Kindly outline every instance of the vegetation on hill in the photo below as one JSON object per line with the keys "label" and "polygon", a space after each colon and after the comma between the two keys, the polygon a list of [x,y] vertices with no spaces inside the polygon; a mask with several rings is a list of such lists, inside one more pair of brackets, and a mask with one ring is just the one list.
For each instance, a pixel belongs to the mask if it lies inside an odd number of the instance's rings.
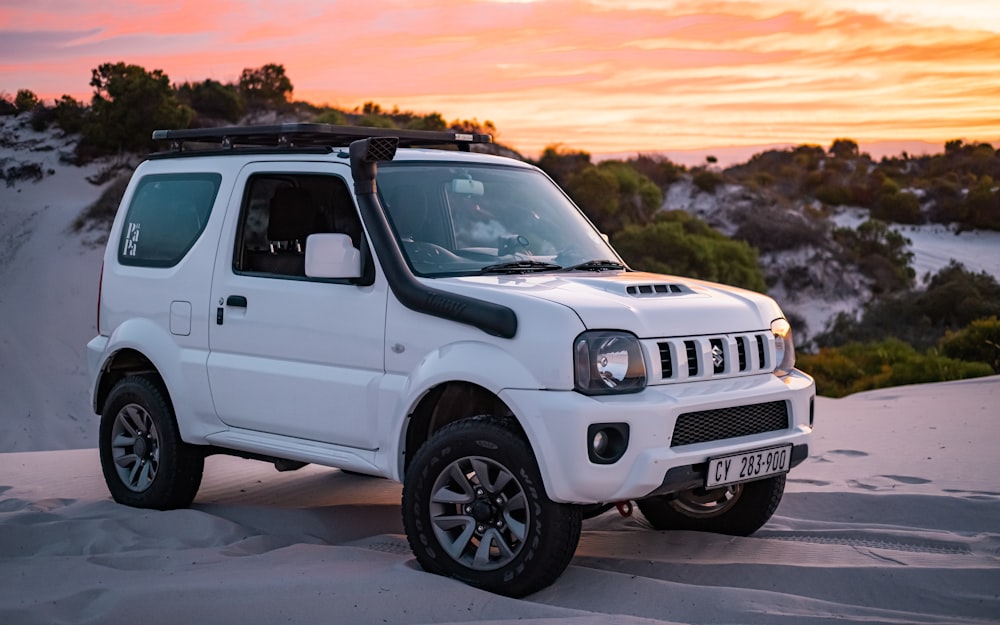
{"label": "vegetation on hill", "polygon": [[804,145],[786,150],[772,150],[756,155],[746,163],[725,170],[725,178],[768,192],[777,200],[786,202],[813,201],[829,206],[850,205],[869,209],[873,218],[888,222],[911,224],[929,223],[958,224],[960,228],[1000,230],[1000,154],[989,143],[967,143],[959,139],[947,142],[944,153],[911,157],[905,153],[876,162],[851,139],[836,139],[827,152],[818,146]]}
{"label": "vegetation on hill", "polygon": [[[781,287],[787,294],[829,292],[829,283],[857,274],[871,298],[858,315],[840,314],[828,327],[814,330],[805,345],[819,351],[801,354],[800,365],[816,376],[821,394],[838,395],[883,386],[1000,373],[1000,286],[992,276],[952,264],[917,286],[907,239],[889,224],[941,223],[957,229],[1000,229],[1000,153],[989,144],[951,140],[940,154],[912,157],[906,154],[876,162],[851,139],[841,138],[826,149],[812,145],[762,152],[745,163],[722,170],[711,156],[704,165],[690,169],[653,154],[594,163],[589,153],[557,145],[547,147],[535,163],[559,183],[634,268],[718,281],[760,291]],[[154,129],[295,121],[498,134],[494,123],[475,119],[446,121],[439,112],[417,113],[366,102],[350,110],[293,100],[294,86],[279,63],[244,69],[236,83],[207,80],[172,85],[166,73],[120,62],[103,64],[92,71],[93,96],[88,104],[66,95],[48,105],[26,88],[11,97],[0,93],[0,115],[30,114],[32,127],[40,131],[53,126],[67,134],[79,134],[75,156],[77,163],[114,155],[119,159],[92,182],[105,183],[130,166],[127,156],[156,149],[150,137]],[[95,234],[108,227],[128,178],[119,178],[74,225],[81,231]],[[0,164],[0,176],[9,185],[18,180],[40,180],[47,172],[37,163]],[[829,217],[843,206],[867,208],[869,219],[856,227],[836,227]],[[708,213],[675,209],[667,198],[679,188],[691,202],[710,197]],[[491,149],[520,159],[518,152],[498,144]]]}
{"label": "vegetation on hill", "polygon": [[839,315],[829,329],[815,339],[820,348],[816,354],[800,354],[799,365],[816,377],[819,390],[822,395],[837,396],[878,387],[975,377],[1000,373],[1000,283],[989,274],[970,272],[960,264],[951,263],[930,277],[925,287],[907,290],[875,299],[864,306],[860,319],[846,314]]}

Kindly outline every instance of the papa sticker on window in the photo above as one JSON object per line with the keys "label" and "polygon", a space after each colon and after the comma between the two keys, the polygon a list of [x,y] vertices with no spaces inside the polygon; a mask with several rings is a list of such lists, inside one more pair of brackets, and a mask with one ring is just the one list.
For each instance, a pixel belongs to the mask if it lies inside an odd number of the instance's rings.
{"label": "papa sticker on window", "polygon": [[123,251],[123,256],[136,256],[137,246],[140,228],[140,223],[129,222],[124,242]]}

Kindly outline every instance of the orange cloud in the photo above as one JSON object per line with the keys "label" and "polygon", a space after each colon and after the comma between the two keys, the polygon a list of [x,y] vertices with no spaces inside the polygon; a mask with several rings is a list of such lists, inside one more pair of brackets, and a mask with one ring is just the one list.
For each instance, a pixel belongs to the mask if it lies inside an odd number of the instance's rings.
{"label": "orange cloud", "polygon": [[[860,2],[814,0],[806,7],[790,0],[742,2],[566,0],[519,2],[451,0],[370,0],[361,4],[310,0],[205,3],[107,0],[96,11],[82,2],[0,9],[0,93],[29,87],[49,99],[65,93],[88,99],[90,70],[101,63],[121,60],[163,70],[176,82],[209,78],[235,82],[242,69],[272,62],[284,64],[298,99],[351,107],[368,100],[419,112],[440,111],[446,119],[474,118],[494,120],[504,142],[531,154],[556,141],[596,153],[770,143],[827,143],[844,135],[860,141],[918,139],[938,142],[959,137],[986,140],[1000,139],[1000,80],[1000,21],[970,27],[968,19],[942,19],[939,3],[878,0]],[[956,15],[967,1],[988,17],[995,15],[978,0],[951,0]]]}

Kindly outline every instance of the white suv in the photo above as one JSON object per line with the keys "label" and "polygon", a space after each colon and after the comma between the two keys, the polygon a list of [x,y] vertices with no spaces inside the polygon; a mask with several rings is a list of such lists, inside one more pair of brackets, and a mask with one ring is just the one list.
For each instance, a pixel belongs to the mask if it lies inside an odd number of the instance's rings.
{"label": "white suv", "polygon": [[787,471],[806,458],[813,420],[814,382],[795,368],[791,329],[774,301],[760,294],[695,280],[632,271],[554,182],[530,164],[470,150],[490,136],[301,124],[269,126],[157,131],[153,137],[172,142],[170,151],[153,155],[137,168],[123,197],[104,258],[97,333],[87,349],[94,411],[101,415],[100,450],[105,478],[114,500],[131,506],[164,509],[188,506],[197,494],[206,454],[224,453],[273,462],[280,471],[315,463],[401,481],[403,526],[421,567],[497,593],[519,597],[551,584],[571,561],[584,519],[633,500],[652,527],[751,535],[771,517],[782,496]]}

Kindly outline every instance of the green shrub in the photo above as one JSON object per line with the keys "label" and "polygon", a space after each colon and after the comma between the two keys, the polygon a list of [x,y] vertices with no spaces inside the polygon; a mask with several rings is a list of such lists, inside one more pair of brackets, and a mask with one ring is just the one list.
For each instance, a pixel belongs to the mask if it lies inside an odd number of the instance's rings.
{"label": "green shrub", "polygon": [[924,219],[921,212],[919,198],[909,191],[893,191],[884,193],[879,196],[871,210],[871,218],[893,223],[918,224],[923,223]]}
{"label": "green shrub", "polygon": [[345,125],[347,122],[347,118],[345,114],[338,109],[328,108],[321,112],[311,120],[315,123],[322,123],[334,125]]}
{"label": "green shrub", "polygon": [[645,226],[629,225],[613,237],[614,246],[634,269],[709,280],[762,292],[766,291],[766,283],[757,262],[757,251],[745,242],[731,240],[698,219],[681,211],[669,211],[659,214],[653,222]]}
{"label": "green shrub", "polygon": [[[629,163],[615,160],[608,160],[595,165],[588,165],[568,176],[564,188],[569,195],[602,232],[611,235],[621,231],[626,225],[639,225],[647,223],[662,203],[662,192],[658,186]],[[547,153],[547,157],[558,156]]]}
{"label": "green shrub", "polygon": [[410,129],[434,131],[445,131],[449,126],[440,113],[435,112],[421,116],[416,116],[407,122],[406,127]]}
{"label": "green shrub", "polygon": [[84,123],[85,112],[85,108],[82,102],[75,100],[71,95],[63,95],[60,99],[56,101],[53,108],[54,120],[57,126],[66,133],[77,133],[81,131]]}
{"label": "green shrub", "polygon": [[890,229],[885,222],[875,219],[869,219],[855,229],[845,228],[836,228],[833,232],[833,238],[841,246],[847,259],[854,264],[867,276],[873,280],[873,290],[877,293],[901,291],[912,286],[916,272],[909,266],[914,254],[908,250],[911,241],[896,231]]}
{"label": "green shrub", "polygon": [[898,339],[891,338],[880,341],[863,343],[856,342],[833,348],[824,348],[815,354],[798,354],[797,366],[815,377],[819,395],[838,397],[875,388],[937,382],[987,376],[993,373],[989,366],[980,362],[969,362],[945,356],[932,351],[922,353]]}
{"label": "green shrub", "polygon": [[705,170],[701,170],[694,173],[692,180],[693,184],[701,190],[707,193],[713,193],[719,184],[723,182],[722,176],[716,172]]}
{"label": "green shrub", "polygon": [[179,101],[190,107],[201,117],[209,121],[222,120],[232,123],[237,122],[245,112],[246,107],[241,95],[236,86],[231,84],[223,84],[210,78],[200,83],[185,83],[176,88]]}
{"label": "green shrub", "polygon": [[14,101],[14,104],[18,112],[27,112],[32,110],[41,104],[41,103],[35,93],[27,89],[20,89],[16,94]]}
{"label": "green shrub", "polygon": [[[118,177],[105,188],[98,199],[85,208],[83,212],[73,221],[72,228],[74,232],[80,232],[95,231],[105,237],[110,228],[131,176],[131,172],[126,172]],[[103,242],[102,238],[97,242]]]}
{"label": "green shrub", "polygon": [[0,116],[17,115],[17,108],[8,96],[4,93],[0,91]]}
{"label": "green shrub", "polygon": [[732,238],[744,241],[762,252],[767,252],[796,249],[805,246],[826,247],[828,235],[822,220],[808,218],[797,212],[784,210],[776,206],[762,205],[738,215],[738,226]]}
{"label": "green shrub", "polygon": [[958,331],[976,320],[1000,315],[1000,286],[994,277],[984,272],[970,272],[962,265],[953,261],[929,278],[926,287],[882,296],[865,304],[860,320],[856,320],[850,315],[838,315],[826,330],[815,337],[816,344],[822,347],[838,346],[853,341],[874,341],[889,336],[897,337],[919,349],[927,349],[935,346],[948,330]]}
{"label": "green shrub", "polygon": [[1000,319],[994,316],[973,321],[966,327],[956,332],[947,332],[940,344],[941,351],[945,356],[965,361],[986,363],[991,367],[994,373],[1000,374]]}
{"label": "green shrub", "polygon": [[86,117],[82,130],[82,139],[78,147],[78,155],[87,154],[97,155],[115,153],[121,151],[145,151],[157,148],[151,137],[154,129],[187,128],[195,113],[190,107],[180,104],[167,76],[160,70],[147,71],[142,67],[119,62],[115,64],[105,63],[92,71],[91,86],[95,87],[90,114]]}

